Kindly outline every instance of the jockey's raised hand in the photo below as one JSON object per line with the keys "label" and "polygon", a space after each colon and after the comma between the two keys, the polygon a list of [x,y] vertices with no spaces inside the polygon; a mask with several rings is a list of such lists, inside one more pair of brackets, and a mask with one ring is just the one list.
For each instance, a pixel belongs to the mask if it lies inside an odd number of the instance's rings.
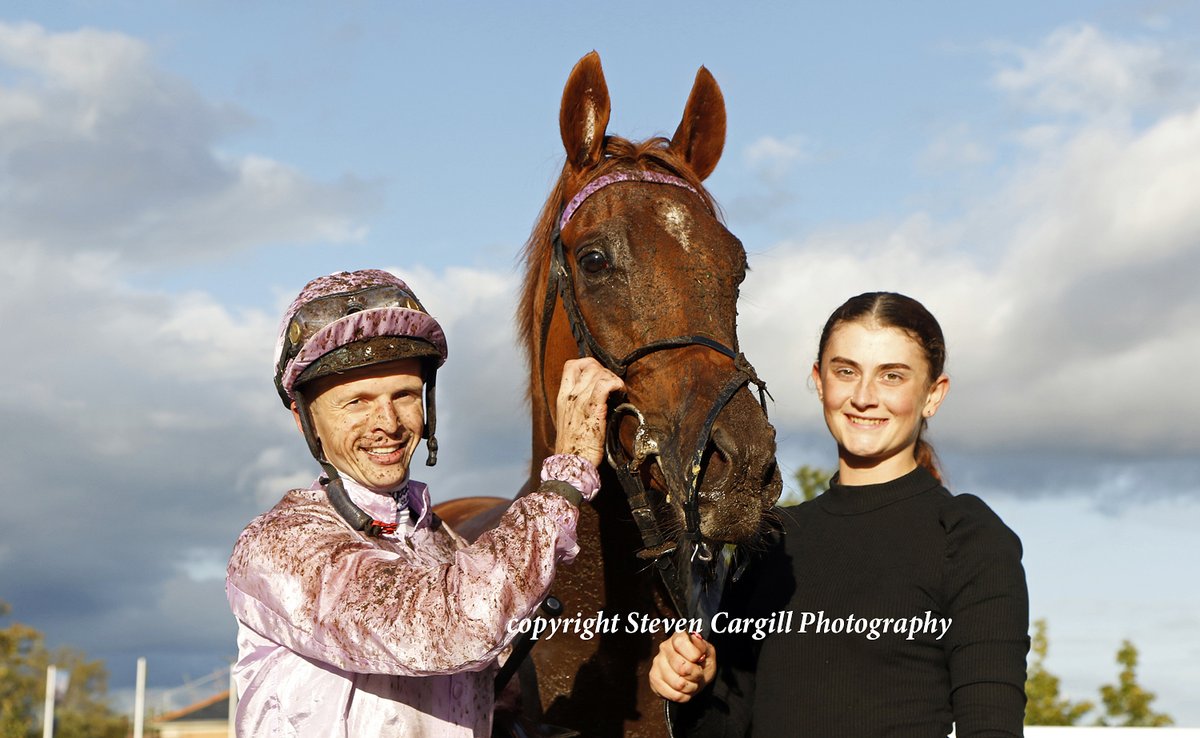
{"label": "jockey's raised hand", "polygon": [[624,383],[617,375],[605,368],[593,358],[572,359],[565,363],[557,401],[555,424],[557,432],[555,447],[556,454],[573,454],[583,458],[597,467],[604,458],[606,417],[608,410],[607,401],[610,394],[624,389]]}

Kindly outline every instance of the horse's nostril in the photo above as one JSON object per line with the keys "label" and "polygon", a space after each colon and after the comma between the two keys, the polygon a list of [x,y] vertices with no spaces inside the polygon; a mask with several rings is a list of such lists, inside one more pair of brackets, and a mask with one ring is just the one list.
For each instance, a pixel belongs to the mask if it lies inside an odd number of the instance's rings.
{"label": "horse's nostril", "polygon": [[706,450],[707,454],[705,477],[716,483],[724,482],[732,472],[737,452],[737,446],[733,436],[719,423],[713,430]]}
{"label": "horse's nostril", "polygon": [[715,452],[719,454],[724,462],[728,464],[736,457],[738,451],[736,442],[733,435],[728,432],[723,425],[718,425],[712,430],[711,440],[711,444]]}

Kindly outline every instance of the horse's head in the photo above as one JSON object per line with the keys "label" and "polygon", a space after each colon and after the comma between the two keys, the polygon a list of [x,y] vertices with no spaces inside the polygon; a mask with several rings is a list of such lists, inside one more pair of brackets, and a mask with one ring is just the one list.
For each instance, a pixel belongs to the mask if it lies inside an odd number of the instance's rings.
{"label": "horse's head", "polygon": [[781,489],[773,429],[751,388],[759,381],[737,347],[736,318],[738,291],[746,269],[745,250],[719,220],[714,203],[701,183],[716,167],[725,141],[725,109],[720,89],[707,69],[699,69],[679,127],[671,139],[655,138],[637,144],[605,133],[611,104],[598,57],[593,51],[576,65],[565,88],[559,124],[567,156],[563,173],[527,246],[528,269],[521,313],[534,379],[530,394],[535,406],[535,442],[553,446],[549,402],[556,396],[563,360],[588,352],[625,377],[628,404],[614,413],[610,454],[648,488],[648,502],[668,538],[678,538],[689,531],[711,541],[742,542],[757,533]]}

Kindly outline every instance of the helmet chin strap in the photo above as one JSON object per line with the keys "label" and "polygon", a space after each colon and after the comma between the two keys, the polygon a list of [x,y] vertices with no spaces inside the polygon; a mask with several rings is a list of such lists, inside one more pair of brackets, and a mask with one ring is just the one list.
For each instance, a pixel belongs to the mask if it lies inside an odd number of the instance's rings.
{"label": "helmet chin strap", "polygon": [[425,424],[423,436],[426,442],[427,452],[426,465],[431,467],[437,464],[438,443],[435,435],[436,431],[436,405],[435,398],[437,367],[433,362],[423,362],[427,367],[425,374]]}
{"label": "helmet chin strap", "polygon": [[324,456],[319,439],[313,427],[310,408],[302,392],[296,391],[293,397],[303,432],[311,453],[326,473],[321,482],[330,503],[343,519],[355,529],[371,537],[377,537],[386,533],[394,533],[399,525],[395,523],[387,523],[374,519],[353,502],[346,491],[340,475],[337,470]]}

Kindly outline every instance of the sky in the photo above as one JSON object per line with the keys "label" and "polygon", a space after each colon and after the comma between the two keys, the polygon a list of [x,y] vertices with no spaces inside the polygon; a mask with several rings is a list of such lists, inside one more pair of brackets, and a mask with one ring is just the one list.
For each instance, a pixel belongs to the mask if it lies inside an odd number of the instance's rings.
{"label": "sky", "polygon": [[43,2],[8,0],[0,8],[0,316],[6,348],[0,367],[0,467],[6,471],[0,518],[0,596],[18,620],[106,662],[115,694],[129,693],[138,657],[147,657],[150,686],[158,693],[227,666],[237,650],[223,591],[223,565],[242,526],[317,471],[271,385],[274,334],[283,309],[307,279],[341,269],[385,267],[404,277],[446,329],[451,356],[439,379],[439,466],[420,470],[438,498],[515,492],[528,465],[528,414],[512,319],[520,276],[517,255],[563,161],[556,112],[570,67],[591,49],[600,52],[614,108],[609,130],[633,138],[673,133],[698,66],[706,65],[722,87],[729,114],[724,158],[707,183],[749,253],[738,318],[742,348],[771,387],[782,469],[836,464],[808,375],[823,319],[848,296],[879,288],[914,295],[938,316],[948,337],[951,392],[930,429],[953,491],[981,495],[1023,539],[1032,617],[1049,620],[1051,668],[1071,698],[1096,700],[1099,685],[1116,681],[1115,653],[1125,638],[1140,649],[1139,679],[1181,726],[1200,726],[1200,429],[1200,394],[1191,383],[1200,359],[1200,9],[1187,1],[836,3],[610,2],[586,15],[563,3]]}

